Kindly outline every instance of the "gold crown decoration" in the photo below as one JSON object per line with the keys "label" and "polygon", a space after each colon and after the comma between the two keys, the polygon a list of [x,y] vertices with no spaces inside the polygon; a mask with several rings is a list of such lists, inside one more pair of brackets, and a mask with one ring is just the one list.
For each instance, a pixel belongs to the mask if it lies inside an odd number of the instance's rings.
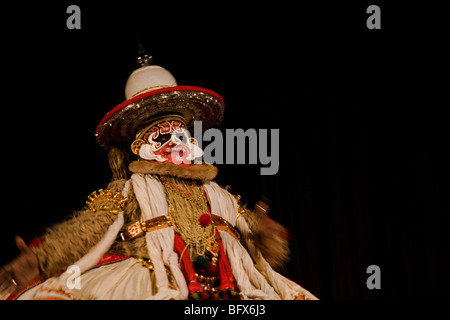
{"label": "gold crown decoration", "polygon": [[88,195],[88,199],[86,203],[92,212],[101,211],[107,211],[113,214],[117,214],[123,210],[128,200],[129,197],[123,198],[120,192],[114,194],[109,190],[105,190],[101,189],[93,192],[89,197]]}

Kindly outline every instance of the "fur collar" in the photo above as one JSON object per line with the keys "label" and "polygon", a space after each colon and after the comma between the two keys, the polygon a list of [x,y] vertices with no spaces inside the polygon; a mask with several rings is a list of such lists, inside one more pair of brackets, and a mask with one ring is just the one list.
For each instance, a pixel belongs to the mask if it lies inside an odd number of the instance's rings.
{"label": "fur collar", "polygon": [[165,175],[174,176],[180,178],[193,179],[205,181],[209,181],[215,178],[218,172],[218,168],[212,165],[204,163],[191,165],[187,167],[173,164],[169,163],[158,163],[145,160],[138,160],[130,163],[129,170],[134,173],[151,174]]}

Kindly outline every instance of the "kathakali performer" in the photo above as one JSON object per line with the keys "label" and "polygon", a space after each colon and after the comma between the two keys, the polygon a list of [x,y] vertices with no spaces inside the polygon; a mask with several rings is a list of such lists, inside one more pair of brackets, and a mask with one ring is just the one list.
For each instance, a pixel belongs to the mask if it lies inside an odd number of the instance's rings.
{"label": "kathakali performer", "polygon": [[289,248],[285,229],[267,216],[268,206],[260,200],[252,211],[241,204],[240,199],[213,181],[218,169],[211,164],[195,162],[204,154],[189,133],[195,121],[202,121],[203,131],[221,121],[224,111],[224,100],[214,91],[192,86],[178,86],[173,76],[166,69],[150,64],[150,59],[147,55],[141,60],[141,66],[132,73],[126,85],[126,100],[106,114],[97,127],[96,134],[97,143],[108,149],[113,178],[105,190],[96,191],[89,196],[85,208],[64,221],[52,227],[28,246],[19,238],[15,238],[21,253],[0,270],[0,294],[3,299],[65,300],[80,299],[317,299],[310,292],[275,271],[288,258]]}

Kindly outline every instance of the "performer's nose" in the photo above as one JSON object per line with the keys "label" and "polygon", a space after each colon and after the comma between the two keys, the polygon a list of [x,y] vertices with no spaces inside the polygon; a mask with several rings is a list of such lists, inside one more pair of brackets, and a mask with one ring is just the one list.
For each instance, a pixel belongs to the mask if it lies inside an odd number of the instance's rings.
{"label": "performer's nose", "polygon": [[169,146],[173,147],[180,144],[181,142],[181,141],[176,135],[172,135],[171,140],[170,138]]}

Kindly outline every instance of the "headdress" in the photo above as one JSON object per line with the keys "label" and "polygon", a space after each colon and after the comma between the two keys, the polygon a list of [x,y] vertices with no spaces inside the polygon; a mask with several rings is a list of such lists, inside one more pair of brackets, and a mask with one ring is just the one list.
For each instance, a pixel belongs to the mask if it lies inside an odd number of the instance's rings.
{"label": "headdress", "polygon": [[97,126],[96,133],[96,140],[99,145],[107,148],[124,142],[128,142],[133,140],[138,129],[142,124],[162,115],[172,113],[183,116],[187,127],[191,129],[195,121],[202,121],[203,131],[223,120],[224,102],[220,95],[211,90],[194,86],[178,86],[176,81],[170,72],[159,66],[151,65],[151,57],[145,56],[137,59],[141,67],[135,70],[128,79],[125,90],[126,100],[107,113]]}

